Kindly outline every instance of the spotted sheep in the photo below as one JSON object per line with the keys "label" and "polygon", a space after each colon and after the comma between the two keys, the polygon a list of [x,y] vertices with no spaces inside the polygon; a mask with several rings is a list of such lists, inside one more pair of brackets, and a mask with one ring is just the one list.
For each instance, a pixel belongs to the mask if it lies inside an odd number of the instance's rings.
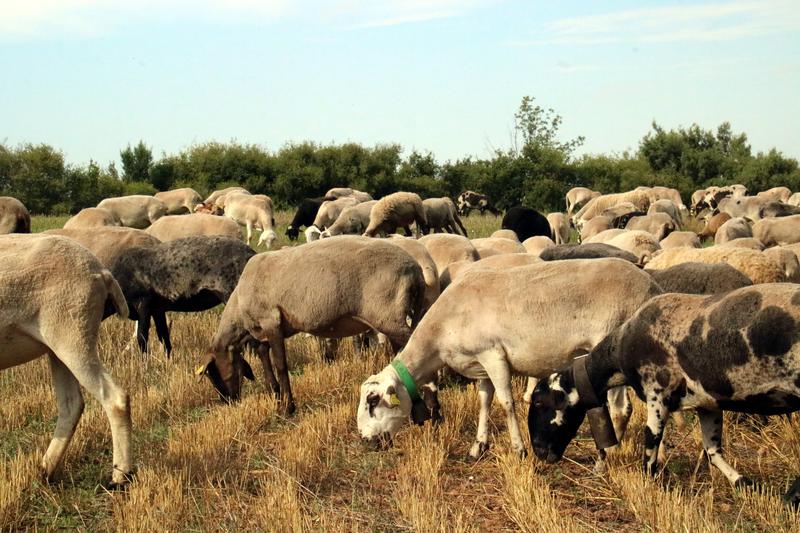
{"label": "spotted sheep", "polygon": [[[468,455],[475,460],[489,448],[489,412],[495,392],[506,413],[506,422],[514,452],[522,454],[525,448],[515,414],[516,409],[511,388],[512,373],[541,379],[569,363],[577,354],[586,353],[643,303],[661,291],[648,275],[626,261],[615,259],[603,259],[535,264],[506,269],[477,269],[463,275],[442,293],[413,332],[406,346],[393,363],[362,382],[357,413],[357,425],[362,438],[376,445],[388,445],[409,418],[417,423],[440,417],[440,411],[433,382],[438,371],[447,366],[466,377],[478,380],[480,410],[477,435]],[[616,390],[610,397],[619,434],[623,433],[630,411],[624,390]]]}
{"label": "spotted sheep", "polygon": [[[549,376],[536,386],[528,418],[529,430],[536,456],[551,462],[558,461],[576,433],[589,408],[595,407],[587,398],[621,385],[629,385],[647,406],[647,419],[644,431],[643,469],[652,476],[658,472],[657,451],[662,440],[665,424],[671,413],[680,410],[695,410],[699,418],[704,449],[710,461],[736,487],[750,482],[722,458],[722,411],[731,411],[765,415],[788,414],[800,409],[800,285],[779,283],[747,287],[724,294],[710,296],[667,294],[654,298],[592,350],[583,361]],[[787,501],[800,504],[800,481],[798,477],[786,497]],[[588,385],[577,385],[582,364],[588,377]]]}
{"label": "spotted sheep", "polygon": [[472,210],[479,210],[480,214],[484,214],[486,210],[498,217],[502,213],[493,204],[488,196],[469,190],[460,193],[456,200],[458,214],[462,216],[468,216]]}

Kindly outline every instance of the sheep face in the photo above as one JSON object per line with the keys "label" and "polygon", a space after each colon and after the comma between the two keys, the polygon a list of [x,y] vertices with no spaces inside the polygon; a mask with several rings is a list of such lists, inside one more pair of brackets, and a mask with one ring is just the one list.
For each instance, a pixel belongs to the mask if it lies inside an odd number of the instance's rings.
{"label": "sheep face", "polygon": [[258,245],[264,244],[268,250],[271,249],[272,244],[277,238],[275,231],[270,229],[262,232],[258,242]]}
{"label": "sheep face", "polygon": [[228,351],[223,354],[208,353],[204,362],[195,371],[199,382],[204,374],[209,379],[222,400],[228,402],[237,401],[240,396],[242,376],[254,381],[254,375],[251,367],[239,352]]}
{"label": "sheep face", "polygon": [[357,414],[357,425],[362,439],[377,448],[386,448],[390,446],[393,438],[405,423],[411,414],[412,402],[406,389],[395,374],[387,369],[381,373],[370,377],[361,386],[359,404]]}
{"label": "sheep face", "polygon": [[299,229],[291,225],[286,228],[285,234],[291,241],[295,241],[298,239],[299,235]]}
{"label": "sheep face", "polygon": [[535,453],[539,459],[554,463],[560,460],[567,446],[574,438],[586,414],[586,409],[578,404],[578,394],[574,386],[565,374],[556,373],[546,379],[539,382],[534,390],[528,417],[528,423],[531,441]]}

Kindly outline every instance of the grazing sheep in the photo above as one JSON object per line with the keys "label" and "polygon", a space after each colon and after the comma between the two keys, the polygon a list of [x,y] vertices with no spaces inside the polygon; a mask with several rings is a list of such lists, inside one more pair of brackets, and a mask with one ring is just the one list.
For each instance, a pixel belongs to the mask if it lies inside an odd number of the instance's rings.
{"label": "grazing sheep", "polygon": [[370,238],[380,234],[388,235],[396,232],[398,228],[404,228],[406,236],[411,236],[410,224],[415,223],[415,231],[418,237],[421,228],[428,225],[422,201],[417,194],[408,192],[396,192],[381,198],[373,208],[370,217],[369,225],[363,235]]}
{"label": "grazing sheep", "polygon": [[202,203],[202,198],[198,192],[191,188],[180,188],[178,189],[154,193],[154,197],[160,200],[165,204],[168,215],[190,214],[194,212],[196,206]]}
{"label": "grazing sheep", "polygon": [[460,219],[455,205],[451,199],[446,196],[441,198],[430,198],[422,201],[427,223],[421,230],[423,234],[427,234],[431,231],[435,232],[446,231],[450,233],[461,234],[467,237],[467,231]]}
{"label": "grazing sheep", "polygon": [[440,279],[440,291],[444,291],[448,286],[455,282],[464,274],[478,268],[493,269],[505,269],[537,263],[541,261],[538,257],[530,254],[514,253],[516,254],[505,254],[490,256],[484,259],[477,261],[459,261],[448,266]]}
{"label": "grazing sheep", "polygon": [[112,273],[119,283],[130,308],[130,319],[137,321],[137,341],[142,352],[147,353],[151,317],[155,324],[156,332],[168,356],[172,349],[169,327],[166,318],[166,312],[196,312],[206,310],[228,301],[247,262],[256,253],[238,238],[219,236],[193,236],[148,247],[131,248],[123,252],[113,266]]}
{"label": "grazing sheep", "polygon": [[759,213],[760,218],[778,217],[782,217],[800,214],[800,207],[786,203],[778,202],[767,202],[760,210]]}
{"label": "grazing sheep", "polygon": [[472,210],[477,209],[482,216],[486,210],[488,211],[496,216],[500,215],[501,213],[492,203],[488,196],[483,194],[468,190],[461,193],[457,199],[457,210],[459,215],[464,216],[468,216]]}
{"label": "grazing sheep", "polygon": [[566,192],[566,211],[568,219],[575,209],[583,205],[587,202],[601,195],[602,193],[594,191],[585,187],[575,187]]}
{"label": "grazing sheep", "polygon": [[216,210],[213,214],[221,213],[224,209],[227,195],[232,193],[251,194],[247,190],[239,186],[232,186],[220,190],[216,190],[209,195],[203,203],[203,205]]}
{"label": "grazing sheep", "polygon": [[763,198],[768,201],[772,201],[785,203],[788,201],[792,194],[791,190],[787,187],[783,186],[779,186],[757,193],[756,197]]}
{"label": "grazing sheep", "polygon": [[570,239],[570,229],[568,219],[564,213],[557,212],[547,214],[546,218],[551,228],[551,236],[556,244],[561,244],[568,243]]}
{"label": "grazing sheep", "polygon": [[553,240],[545,236],[534,236],[536,237],[531,237],[525,240],[522,244],[528,254],[538,257],[544,249],[556,246]]}
{"label": "grazing sheep", "polygon": [[[495,390],[504,409],[513,451],[521,455],[525,449],[515,414],[515,404],[511,388],[512,373],[540,379],[571,362],[576,354],[587,352],[647,300],[661,292],[650,276],[624,261],[607,259],[583,261],[541,263],[501,270],[479,269],[463,275],[443,293],[414,331],[407,345],[391,364],[362,383],[357,414],[357,425],[362,438],[377,444],[388,444],[410,416],[416,423],[439,416],[435,387],[431,385],[437,371],[446,365],[468,378],[479,380],[480,414],[476,439],[469,452],[470,458],[480,458],[489,448],[489,413]],[[612,396],[618,432],[623,433],[631,410],[623,388]]]}
{"label": "grazing sheep", "polygon": [[274,230],[274,210],[272,201],[267,195],[254,195],[239,193],[231,193],[225,196],[225,216],[233,220],[246,228],[246,242],[248,246],[251,241],[253,227],[258,228],[262,232],[258,240],[258,245],[265,244],[267,249],[270,249],[277,236]]}
{"label": "grazing sheep", "polygon": [[84,208],[66,222],[62,228],[67,229],[115,226],[120,226],[119,220],[115,217],[113,213],[106,209],[102,208],[91,208]]}
{"label": "grazing sheep", "polygon": [[740,248],[721,246],[697,249],[689,248],[674,248],[661,251],[653,257],[647,265],[649,269],[654,270],[665,269],[675,265],[687,262],[700,262],[709,264],[718,263],[726,263],[746,274],[755,283],[769,283],[785,281],[785,274],[776,263],[758,251]]}
{"label": "grazing sheep", "polygon": [[239,225],[231,219],[203,213],[196,213],[188,215],[169,215],[161,218],[144,231],[163,242],[171,241],[187,237],[201,235],[219,235],[242,239],[242,234]]}
{"label": "grazing sheep", "polygon": [[611,221],[611,228],[624,228],[632,217],[637,216],[642,216],[646,214],[638,209],[632,202],[622,202],[603,211],[600,216],[608,217]]}
{"label": "grazing sheep", "polygon": [[333,199],[337,199],[345,197],[350,197],[356,199],[359,203],[371,201],[374,199],[368,193],[359,191],[351,188],[331,188],[325,195],[325,199],[329,200]]}
{"label": "grazing sheep", "polygon": [[769,218],[756,221],[752,228],[752,235],[763,243],[767,247],[779,245],[785,245],[800,242],[800,215],[794,215],[778,218]]}
{"label": "grazing sheep", "polygon": [[127,485],[132,475],[130,398],[105,370],[98,354],[98,341],[100,325],[106,306],[124,319],[127,315],[127,305],[116,281],[94,256],[82,246],[66,238],[49,235],[0,235],[0,335],[3,345],[0,355],[0,370],[31,361],[45,354],[49,360],[58,412],[54,435],[41,464],[45,476],[49,481],[63,462],[64,456],[84,409],[81,385],[101,403],[111,427],[113,458],[111,489]]}
{"label": "grazing sheep", "polygon": [[585,223],[595,217],[600,215],[607,209],[624,202],[631,202],[639,211],[646,212],[650,204],[650,200],[646,192],[642,191],[628,191],[630,192],[601,195],[591,200],[577,213],[572,218],[572,224],[579,232]]}
{"label": "grazing sheep", "polygon": [[519,206],[509,208],[504,216],[501,225],[501,229],[510,229],[516,233],[518,241],[521,242],[531,237],[540,235],[551,237],[551,231],[550,225],[546,218],[536,210],[530,208]]}
{"label": "grazing sheep", "polygon": [[710,238],[714,238],[719,228],[726,222],[732,218],[728,213],[718,213],[707,220],[704,228],[698,235],[701,239]]}
{"label": "grazing sheep", "polygon": [[788,282],[795,283],[800,282],[800,263],[797,256],[793,251],[780,247],[772,247],[761,252],[767,257],[774,261],[781,269],[784,273]]}
{"label": "grazing sheep", "polygon": [[325,200],[320,206],[315,217],[312,225],[321,231],[323,231],[329,227],[334,223],[345,208],[354,206],[359,203],[355,198],[349,197],[344,197],[334,200]]}
{"label": "grazing sheep", "polygon": [[[771,284],[744,288],[722,295],[665,294],[654,298],[595,347],[588,356],[569,368],[551,375],[537,385],[528,419],[531,441],[537,456],[552,463],[558,461],[580,426],[588,409],[602,405],[599,399],[608,388],[629,385],[647,406],[647,420],[644,432],[644,471],[653,477],[659,470],[657,449],[661,445],[665,424],[673,411],[694,409],[698,415],[705,454],[734,486],[751,485],[722,456],[723,410],[768,415],[788,414],[800,410],[800,364],[798,286],[794,284]],[[789,503],[800,505],[800,481],[798,477],[784,498]]]}
{"label": "grazing sheep", "polygon": [[518,253],[526,253],[526,249],[521,244],[518,240],[514,240],[503,238],[495,238],[490,237],[486,238],[472,239],[472,243],[477,251],[481,259],[494,255]]}
{"label": "grazing sheep", "polygon": [[564,244],[556,246],[543,250],[539,256],[544,261],[576,260],[581,259],[599,259],[616,258],[624,260],[634,264],[638,264],[638,258],[633,254],[610,245],[601,243],[590,243],[588,244]]}
{"label": "grazing sheep", "polygon": [[437,268],[437,274],[441,277],[446,267],[455,262],[463,260],[470,261],[477,261],[481,258],[477,250],[470,240],[465,237],[453,234],[432,234],[421,237],[418,241],[424,246],[431,256]]}
{"label": "grazing sheep", "polygon": [[517,235],[514,231],[506,229],[501,229],[493,232],[490,236],[492,238],[500,238],[509,239],[514,241],[519,242]]}
{"label": "grazing sheep", "polygon": [[600,215],[593,218],[585,223],[580,231],[580,236],[579,241],[584,242],[596,235],[606,230],[613,228],[612,220],[608,217]]}
{"label": "grazing sheep", "polygon": [[122,226],[138,229],[145,229],[155,221],[163,216],[167,214],[167,208],[163,202],[151,196],[141,195],[131,195],[104,199],[96,207],[106,209],[112,213]]}
{"label": "grazing sheep", "polygon": [[701,241],[697,234],[691,231],[675,231],[670,234],[659,242],[661,249],[681,247],[700,248],[702,245]]}
{"label": "grazing sheep", "polygon": [[370,214],[377,201],[373,200],[362,202],[350,207],[343,209],[334,223],[321,233],[320,237],[325,238],[344,234],[361,235],[369,225],[370,218]]}
{"label": "grazing sheep", "polygon": [[760,251],[764,250],[764,245],[757,239],[750,237],[743,238],[734,239],[724,243],[715,246],[722,247],[733,247],[750,249]]}
{"label": "grazing sheep", "polygon": [[656,213],[663,213],[669,215],[673,220],[677,228],[680,225],[682,220],[681,212],[678,206],[671,200],[665,199],[662,199],[652,202],[646,214],[650,215]]}
{"label": "grazing sheep", "polygon": [[[223,311],[218,328],[210,347],[197,373],[208,377],[222,398],[230,400],[239,398],[242,373],[252,375],[252,371],[239,352],[228,350],[249,334],[266,348],[259,351],[266,376],[285,413],[292,413],[295,407],[290,384],[284,340],[294,334],[304,332],[327,338],[340,338],[360,334],[373,328],[387,337],[396,352],[405,345],[422,312],[425,284],[420,266],[406,251],[386,241],[355,236],[342,236],[335,239],[327,239],[254,257],[247,265],[232,296]],[[276,381],[273,366],[278,374]]]}
{"label": "grazing sheep", "polygon": [[753,237],[752,228],[748,219],[741,217],[736,217],[730,219],[720,226],[715,235],[714,240],[715,244],[722,244],[735,239]]}
{"label": "grazing sheep", "polygon": [[22,202],[12,197],[6,197],[0,196],[0,234],[17,233],[30,233],[31,229],[31,220],[29,212]]}
{"label": "grazing sheep", "polygon": [[637,257],[637,264],[641,266],[647,264],[652,257],[661,247],[655,237],[648,232],[635,230],[627,230],[604,243],[631,253]]}
{"label": "grazing sheep", "polygon": [[42,233],[66,237],[79,243],[93,253],[106,268],[112,269],[120,255],[128,249],[136,247],[148,247],[158,245],[161,241],[142,230],[130,228],[108,226],[110,227],[82,228],[58,229],[48,230]]}
{"label": "grazing sheep", "polygon": [[672,217],[664,213],[659,212],[642,216],[636,216],[631,218],[625,227],[628,230],[635,230],[646,231],[655,237],[656,241],[660,241],[672,232],[676,230],[676,224]]}
{"label": "grazing sheep", "polygon": [[653,270],[645,269],[665,292],[670,292],[692,294],[716,294],[729,292],[753,284],[747,276],[735,268],[725,263],[710,264],[693,262],[682,263],[662,270]]}
{"label": "grazing sheep", "polygon": [[305,198],[298,207],[294,217],[286,229],[285,233],[288,238],[293,241],[297,240],[299,236],[299,232],[302,227],[308,227],[312,226],[320,208],[326,198]]}
{"label": "grazing sheep", "polygon": [[427,311],[439,296],[440,292],[440,282],[437,267],[433,259],[430,254],[422,243],[415,239],[398,235],[394,235],[386,242],[396,245],[408,253],[419,265],[422,270],[423,277],[426,287],[423,303],[423,313]]}

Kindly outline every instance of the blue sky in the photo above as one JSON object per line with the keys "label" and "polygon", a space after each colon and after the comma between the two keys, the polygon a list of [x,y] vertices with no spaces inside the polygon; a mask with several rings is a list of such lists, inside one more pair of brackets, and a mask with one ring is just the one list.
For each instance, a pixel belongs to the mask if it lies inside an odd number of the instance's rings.
{"label": "blue sky", "polygon": [[0,0],[0,142],[47,142],[63,150],[70,163],[117,160],[120,149],[143,138],[157,155],[209,140],[253,142],[275,150],[288,141],[400,143],[407,149],[432,150],[439,160],[490,155],[491,149],[509,146],[514,112],[523,94],[563,115],[563,137],[586,135],[585,152],[618,152],[635,147],[654,119],[667,128],[696,123],[711,129],[726,120],[748,135],[755,151],[775,147],[794,157],[800,156],[800,3],[790,0],[687,2],[454,0],[117,0]]}

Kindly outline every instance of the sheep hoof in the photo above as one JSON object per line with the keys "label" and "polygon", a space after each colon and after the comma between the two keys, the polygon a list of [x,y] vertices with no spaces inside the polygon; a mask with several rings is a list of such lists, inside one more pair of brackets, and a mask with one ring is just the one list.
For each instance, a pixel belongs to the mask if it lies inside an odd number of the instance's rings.
{"label": "sheep hoof", "polygon": [[135,471],[130,471],[121,475],[121,479],[117,480],[113,480],[104,487],[110,492],[122,492],[126,491],[129,485],[133,482],[135,475]]}
{"label": "sheep hoof", "polygon": [[480,460],[488,451],[490,447],[488,442],[475,441],[477,442],[474,442],[466,459],[469,462],[474,462]]}
{"label": "sheep hoof", "polygon": [[795,509],[800,508],[800,478],[797,478],[790,487],[787,493],[782,498],[785,503],[795,508]]}
{"label": "sheep hoof", "polygon": [[296,406],[294,401],[284,402],[279,402],[278,410],[281,415],[286,416],[290,416],[294,414],[296,410]]}
{"label": "sheep hoof", "polygon": [[737,489],[747,488],[751,488],[751,489],[756,487],[755,483],[750,479],[743,476],[739,478],[734,482],[734,488]]}

